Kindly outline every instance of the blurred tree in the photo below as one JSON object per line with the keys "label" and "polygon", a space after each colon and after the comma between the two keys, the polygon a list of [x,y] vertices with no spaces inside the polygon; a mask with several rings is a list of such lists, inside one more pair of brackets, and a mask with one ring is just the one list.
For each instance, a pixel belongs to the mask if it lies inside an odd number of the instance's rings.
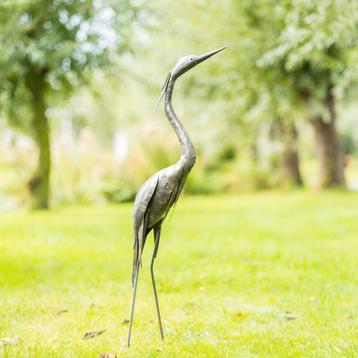
{"label": "blurred tree", "polygon": [[[113,63],[117,55],[129,50],[129,40],[135,21],[139,19],[139,3],[128,0],[77,0],[29,0],[25,1],[5,1],[0,4],[1,31],[0,36],[0,81],[2,105],[8,109],[7,114],[11,122],[30,132],[39,150],[38,168],[29,185],[35,199],[35,208],[48,208],[49,202],[51,159],[50,129],[47,110],[51,99],[58,97],[66,98],[84,82],[89,71]],[[29,108],[31,114],[29,120],[19,110],[24,107]]]}
{"label": "blurred tree", "polygon": [[280,119],[282,118],[278,118],[273,122],[276,123],[278,133],[282,143],[283,144],[281,161],[282,159],[283,178],[287,185],[292,185],[298,187],[303,186],[303,181],[300,168],[299,155],[297,148],[298,134],[297,128],[294,123],[285,122]]}
{"label": "blurred tree", "polygon": [[[185,1],[165,7],[159,0],[163,17],[169,22],[168,31],[159,34],[162,44],[171,49],[170,54],[183,53],[184,46],[199,52],[209,47],[226,44],[230,47],[223,60],[201,69],[201,76],[186,82],[188,88],[205,97],[210,104],[212,99],[223,104],[220,109],[226,118],[233,118],[242,125],[247,125],[247,118],[259,122],[279,118],[283,145],[288,147],[283,152],[284,173],[297,184],[301,183],[299,176],[299,158],[297,150],[297,130],[292,128],[293,122],[300,117],[308,120],[314,132],[320,169],[320,183],[322,187],[345,186],[343,153],[336,126],[336,111],[337,93],[349,87],[353,79],[357,79],[357,49],[358,3],[350,0],[317,1],[305,0],[296,1],[232,0],[224,0],[220,2],[196,1]],[[200,88],[209,90],[204,94]],[[254,140],[254,133],[250,133]]]}
{"label": "blurred tree", "polygon": [[[300,173],[297,141],[298,132],[293,129],[294,121],[301,113],[295,104],[296,96],[286,75],[276,68],[268,69],[258,65],[258,60],[270,49],[280,28],[274,17],[260,21],[261,8],[268,5],[261,1],[242,1],[224,0],[219,3],[202,1],[185,1],[167,6],[160,0],[157,11],[162,13],[159,28],[165,24],[168,30],[157,34],[165,48],[171,48],[170,54],[179,53],[175,56],[180,56],[184,50],[200,53],[212,47],[224,45],[230,46],[220,61],[213,61],[200,68],[200,76],[190,77],[184,84],[187,95],[197,103],[202,100],[201,110],[205,107],[205,116],[220,118],[220,122],[214,121],[217,132],[223,124],[227,129],[233,124],[241,130],[228,133],[236,136],[237,147],[242,150],[244,146],[257,147],[259,128],[263,122],[273,122],[279,117],[281,131],[276,131],[275,141],[281,140],[282,147],[279,171],[289,185],[303,185]],[[163,56],[158,45],[159,56]]]}
{"label": "blurred tree", "polygon": [[[320,168],[320,183],[322,187],[339,186],[345,186],[344,165],[344,156],[336,127],[336,90],[340,87],[348,87],[350,79],[349,53],[357,46],[358,14],[358,8],[357,3],[349,0],[341,0],[317,2],[308,0],[303,1],[259,2],[251,3],[250,6],[258,17],[258,27],[263,23],[268,23],[272,26],[272,18],[276,23],[274,30],[274,37],[271,36],[270,49],[264,53],[258,63],[264,68],[281,72],[291,83],[293,88],[306,108],[308,118],[314,131]],[[259,6],[259,10],[255,9],[255,5]]]}

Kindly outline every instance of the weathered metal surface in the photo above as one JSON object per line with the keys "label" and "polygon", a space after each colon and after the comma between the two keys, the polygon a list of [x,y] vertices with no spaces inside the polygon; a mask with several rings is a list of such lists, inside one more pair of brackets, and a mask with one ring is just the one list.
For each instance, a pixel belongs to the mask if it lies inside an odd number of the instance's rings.
{"label": "weathered metal surface", "polygon": [[130,344],[131,333],[135,300],[138,280],[139,268],[141,264],[141,257],[148,234],[153,230],[154,234],[155,246],[151,262],[151,273],[161,336],[164,338],[156,289],[153,268],[155,258],[157,254],[160,237],[161,226],[170,209],[178,199],[188,175],[195,163],[196,157],[196,152],[193,144],[188,134],[179,120],[174,111],[172,105],[172,98],[175,82],[180,76],[198,64],[202,62],[226,48],[226,47],[200,55],[191,55],[181,58],[168,75],[162,90],[161,98],[164,94],[165,100],[165,113],[178,138],[181,148],[181,155],[178,161],[174,164],[157,172],[146,181],[139,190],[135,200],[134,209],[134,246],[132,282],[134,289],[132,305],[128,338],[128,347]]}

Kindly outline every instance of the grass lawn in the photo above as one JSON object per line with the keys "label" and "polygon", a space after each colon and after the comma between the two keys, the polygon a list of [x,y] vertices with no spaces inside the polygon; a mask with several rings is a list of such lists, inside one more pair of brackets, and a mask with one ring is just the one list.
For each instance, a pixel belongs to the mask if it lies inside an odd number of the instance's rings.
{"label": "grass lawn", "polygon": [[[18,345],[0,346],[0,357],[97,357],[101,351],[125,357],[358,357],[358,194],[343,192],[319,193],[297,192],[274,192],[233,197],[182,198],[164,227],[156,267],[159,294],[165,333],[165,343],[160,340],[149,272],[149,263],[153,245],[152,238],[148,241],[140,274],[131,348],[125,348],[128,325],[121,321],[128,318],[132,291],[130,282],[132,253],[131,205],[102,207],[74,207],[55,209],[49,213],[37,212],[33,213],[19,212],[0,214],[0,339],[18,337]],[[104,329],[104,334],[84,341],[84,333]]]}

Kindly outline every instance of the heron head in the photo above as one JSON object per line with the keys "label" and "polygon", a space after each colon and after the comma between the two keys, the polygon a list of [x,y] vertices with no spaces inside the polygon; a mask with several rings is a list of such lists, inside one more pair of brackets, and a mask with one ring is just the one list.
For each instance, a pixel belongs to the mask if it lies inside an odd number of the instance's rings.
{"label": "heron head", "polygon": [[181,58],[167,76],[166,80],[162,88],[160,96],[156,104],[155,108],[157,108],[160,102],[163,97],[166,90],[167,89],[171,79],[176,79],[183,74],[198,64],[206,60],[221,51],[227,48],[226,46],[223,47],[216,50],[199,55],[189,55]]}
{"label": "heron head", "polygon": [[189,55],[181,58],[174,67],[171,72],[171,76],[175,78],[177,78],[195,66],[211,57],[221,51],[227,48],[226,46],[213,51],[212,51],[199,55]]}

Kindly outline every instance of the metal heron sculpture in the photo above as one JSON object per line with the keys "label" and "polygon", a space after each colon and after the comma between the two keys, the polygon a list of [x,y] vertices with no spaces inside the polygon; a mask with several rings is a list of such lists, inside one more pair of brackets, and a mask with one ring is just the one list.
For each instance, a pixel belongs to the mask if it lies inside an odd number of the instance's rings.
{"label": "metal heron sculpture", "polygon": [[162,224],[171,208],[177,200],[181,192],[186,179],[188,175],[195,163],[196,157],[196,152],[189,136],[173,110],[172,103],[172,98],[175,81],[182,75],[190,69],[226,48],[226,46],[221,48],[201,55],[191,55],[181,58],[169,73],[163,86],[161,95],[158,102],[165,96],[165,113],[179,140],[181,148],[181,155],[179,160],[174,164],[161,170],[149,178],[142,186],[138,192],[135,200],[134,209],[134,233],[132,285],[134,288],[127,345],[130,345],[131,334],[139,271],[141,264],[141,257],[148,234],[153,230],[154,234],[154,249],[151,261],[151,274],[161,337],[164,338],[153,268],[155,259],[157,255],[161,231]]}

